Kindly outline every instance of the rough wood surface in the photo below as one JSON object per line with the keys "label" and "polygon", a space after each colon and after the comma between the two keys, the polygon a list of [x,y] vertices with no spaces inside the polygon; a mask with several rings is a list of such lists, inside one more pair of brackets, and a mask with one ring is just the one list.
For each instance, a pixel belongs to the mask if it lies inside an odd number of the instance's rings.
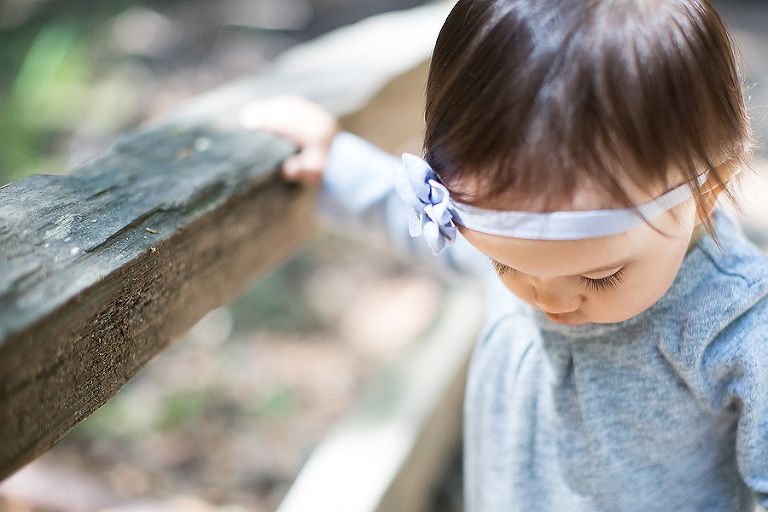
{"label": "rough wood surface", "polygon": [[104,159],[68,177],[36,176],[0,189],[0,273],[3,277],[0,304],[0,475],[4,476],[51,446],[60,436],[110,398],[151,359],[207,312],[234,298],[254,278],[287,257],[311,232],[313,212],[310,191],[284,185],[271,177],[271,171],[291,149],[262,135],[242,132],[215,133],[200,130],[158,129],[126,139]]}
{"label": "rough wood surface", "polygon": [[[385,86],[427,60],[448,5],[435,5],[388,15],[339,31],[289,53],[264,75],[207,94],[172,117],[122,139],[107,155],[67,176],[34,176],[0,188],[0,480],[47,450],[71,428],[110,398],[154,356],[163,350],[206,313],[232,299],[255,278],[285,259],[312,232],[313,205],[312,192],[280,183],[272,171],[294,148],[273,137],[237,129],[235,112],[245,101],[278,93],[303,94],[341,115],[358,112]],[[404,113],[409,101],[386,112],[391,120]]]}
{"label": "rough wood surface", "polygon": [[417,340],[392,371],[378,378],[358,406],[315,449],[288,492],[277,512],[302,512],[308,510],[343,512],[415,512],[427,510],[431,492],[445,472],[448,457],[459,443],[461,433],[463,394],[467,367],[474,342],[484,317],[482,294],[478,286],[456,286],[447,293],[439,318],[427,332]]}

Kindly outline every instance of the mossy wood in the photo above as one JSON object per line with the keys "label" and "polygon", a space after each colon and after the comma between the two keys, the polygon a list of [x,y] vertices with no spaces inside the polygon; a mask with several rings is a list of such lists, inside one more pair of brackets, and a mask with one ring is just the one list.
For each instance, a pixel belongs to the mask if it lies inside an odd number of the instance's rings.
{"label": "mossy wood", "polygon": [[422,85],[409,82],[423,79],[423,68],[446,7],[437,5],[380,17],[339,31],[288,53],[264,74],[203,96],[167,120],[121,138],[107,154],[66,176],[34,176],[0,188],[0,480],[47,450],[70,429],[109,399],[153,357],[166,348],[207,312],[233,299],[258,277],[285,259],[313,233],[313,191],[282,183],[274,171],[295,148],[274,136],[245,131],[237,127],[235,112],[247,100],[282,93],[302,94],[343,116],[373,139],[380,138],[392,150],[392,132],[366,116],[366,105],[377,105],[376,96],[383,89],[387,98],[411,91],[388,109],[374,108],[372,116],[383,110],[401,134],[393,139],[404,141],[421,131],[419,104]]}
{"label": "mossy wood", "polygon": [[[231,300],[254,278],[286,258],[310,234],[312,213],[311,192],[279,183],[271,172],[291,148],[253,133],[170,129],[163,127],[125,139],[105,157],[69,176],[37,176],[16,182],[0,191],[0,276],[0,457],[3,476],[51,446],[59,437],[112,396],[150,360],[210,310]],[[210,146],[204,151],[194,150],[195,144]]]}

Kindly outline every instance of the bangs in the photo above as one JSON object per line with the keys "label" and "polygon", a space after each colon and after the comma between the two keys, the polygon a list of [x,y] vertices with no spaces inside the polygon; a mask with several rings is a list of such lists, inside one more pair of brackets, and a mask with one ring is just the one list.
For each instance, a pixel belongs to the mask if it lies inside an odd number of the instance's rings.
{"label": "bangs", "polygon": [[[717,169],[726,160],[741,166],[748,158],[752,142],[731,40],[715,9],[703,1],[599,1],[553,0],[521,1],[460,0],[446,21],[435,48],[427,90],[425,157],[442,180],[464,201],[475,204],[503,196],[519,207],[550,211],[554,205],[572,197],[579,186],[596,187],[622,206],[633,206],[623,183],[631,183],[643,190],[690,181],[707,169],[724,186]],[[461,193],[466,183],[478,184],[471,196]]]}

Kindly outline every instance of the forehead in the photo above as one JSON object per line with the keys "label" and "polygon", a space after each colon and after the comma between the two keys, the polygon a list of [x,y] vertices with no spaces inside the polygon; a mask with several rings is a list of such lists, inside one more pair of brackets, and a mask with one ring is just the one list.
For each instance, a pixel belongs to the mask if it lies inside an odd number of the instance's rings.
{"label": "forehead", "polygon": [[625,173],[616,173],[616,188],[612,189],[610,183],[598,184],[588,179],[580,179],[569,187],[558,187],[552,183],[548,186],[542,184],[535,190],[522,190],[527,187],[514,187],[509,190],[500,190],[492,184],[479,181],[474,175],[464,179],[454,178],[449,184],[449,190],[467,204],[483,208],[507,211],[534,211],[541,212],[564,211],[581,211],[625,208],[642,204],[655,198],[684,181],[683,176],[678,173],[669,173],[665,182],[650,182],[640,185],[629,179]]}
{"label": "forehead", "polygon": [[601,271],[614,270],[631,261],[647,255],[661,235],[646,224],[627,232],[595,239],[575,240],[532,240],[511,238],[485,234],[462,227],[458,228],[466,239],[479,250],[492,259],[529,275],[544,278],[578,275]]}

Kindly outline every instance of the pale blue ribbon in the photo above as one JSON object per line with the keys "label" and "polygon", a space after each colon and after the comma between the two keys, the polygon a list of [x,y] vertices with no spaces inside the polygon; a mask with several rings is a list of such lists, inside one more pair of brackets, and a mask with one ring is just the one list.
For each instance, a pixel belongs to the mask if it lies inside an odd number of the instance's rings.
{"label": "pale blue ribbon", "polygon": [[[409,233],[414,237],[423,236],[435,255],[456,241],[457,225],[476,231],[492,235],[533,240],[572,240],[597,238],[625,232],[644,224],[691,197],[692,193],[692,183],[684,183],[647,202],[632,208],[579,211],[536,212],[491,210],[465,204],[451,199],[447,188],[440,182],[427,162],[416,156],[405,153],[403,157],[403,164],[397,168],[395,175],[395,188],[400,196],[412,210],[409,220]],[[694,187],[700,187],[708,177],[707,171],[696,178]]]}
{"label": "pale blue ribbon", "polygon": [[411,209],[409,220],[409,232],[412,237],[422,236],[432,251],[436,255],[452,244],[456,238],[457,229],[454,223],[449,193],[446,187],[438,181],[431,167],[423,159],[407,153],[402,155],[402,166],[398,166],[395,173],[395,187],[398,194]]}

